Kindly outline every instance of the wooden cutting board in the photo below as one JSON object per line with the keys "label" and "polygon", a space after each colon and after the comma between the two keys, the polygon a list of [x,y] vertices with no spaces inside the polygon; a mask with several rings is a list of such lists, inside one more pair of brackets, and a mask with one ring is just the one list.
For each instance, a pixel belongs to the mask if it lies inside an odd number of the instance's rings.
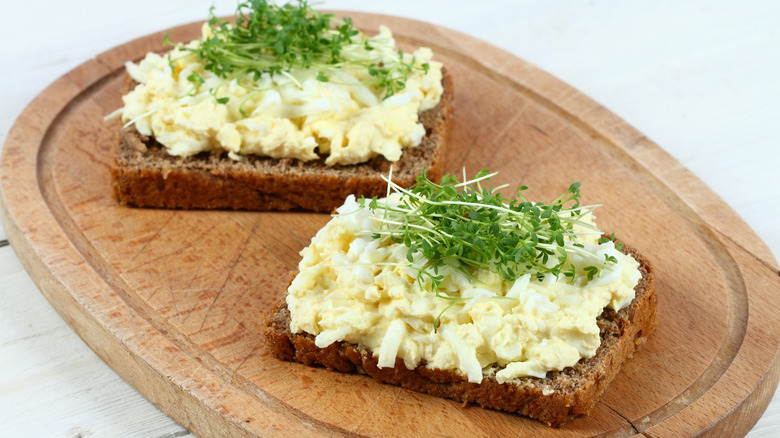
{"label": "wooden cutting board", "polygon": [[[456,120],[446,164],[448,172],[486,168],[501,171],[493,183],[528,184],[530,199],[550,201],[575,181],[582,181],[583,202],[604,204],[597,212],[600,226],[636,246],[655,263],[659,301],[659,324],[654,334],[621,372],[590,416],[578,418],[557,430],[518,416],[460,404],[376,383],[367,377],[342,374],[275,360],[263,351],[263,315],[280,299],[301,250],[330,216],[322,214],[131,209],[118,206],[111,199],[109,170],[119,123],[102,121],[104,116],[120,106],[125,60],[139,60],[147,51],[161,50],[163,31],[110,50],[61,77],[32,102],[13,127],[3,151],[1,166],[2,216],[11,244],[45,296],[93,350],[153,403],[195,433],[203,436],[316,435],[425,436],[632,436],[736,435],[747,432],[767,406],[780,378],[777,264],[764,244],[727,205],[657,145],[592,100],[531,65],[499,49],[465,35],[424,23],[392,17],[350,13],[359,27],[374,33],[380,24],[390,25],[402,47],[430,46],[456,80]],[[172,29],[172,40],[185,41],[197,37],[200,23]]]}

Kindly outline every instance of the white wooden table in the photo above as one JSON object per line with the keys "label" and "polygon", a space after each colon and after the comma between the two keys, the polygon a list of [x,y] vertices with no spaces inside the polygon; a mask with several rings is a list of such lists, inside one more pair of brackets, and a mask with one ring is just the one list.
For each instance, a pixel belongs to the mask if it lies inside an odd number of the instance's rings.
{"label": "white wooden table", "polygon": [[[727,201],[766,242],[776,258],[780,252],[780,125],[780,3],[772,1],[733,2],[701,1],[570,2],[500,1],[441,1],[395,0],[391,2],[332,0],[323,5],[329,9],[356,10],[403,16],[447,26],[488,41],[544,69],[587,94],[629,122],[669,152]],[[178,437],[190,434],[158,410],[123,381],[86,346],[47,303],[20,264],[0,226],[0,436],[126,437]],[[3,2],[0,36],[0,144],[4,143],[8,130],[29,101],[56,78],[90,58],[121,43],[158,30],[204,18],[212,0],[134,0],[126,3],[88,0],[66,1]],[[768,437],[780,434],[780,396],[776,395],[749,437]],[[236,3],[226,0],[217,5],[219,15],[231,15]]]}

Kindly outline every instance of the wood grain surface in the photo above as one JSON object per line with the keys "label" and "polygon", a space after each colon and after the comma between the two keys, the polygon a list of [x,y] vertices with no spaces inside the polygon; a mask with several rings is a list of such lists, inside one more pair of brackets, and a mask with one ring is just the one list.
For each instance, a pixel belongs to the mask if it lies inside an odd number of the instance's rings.
{"label": "wood grain surface", "polygon": [[[592,413],[556,430],[514,415],[471,407],[376,383],[370,379],[278,361],[263,352],[262,317],[280,299],[300,251],[330,216],[301,212],[288,213],[148,210],[119,207],[111,200],[109,171],[119,123],[103,121],[103,116],[120,106],[124,62],[161,48],[162,32],[116,48],[75,69],[43,92],[25,111],[10,132],[0,164],[1,213],[10,242],[45,296],[82,338],[120,375],[178,422],[201,436],[253,436],[271,434],[404,436],[417,435],[630,436],[639,433],[656,436],[744,434],[755,423],[772,396],[780,375],[777,355],[780,335],[777,264],[762,241],[716,195],[651,141],[587,97],[527,63],[485,43],[453,31],[405,19],[350,12],[358,26],[373,33],[380,23],[390,25],[403,47],[430,46],[456,80],[456,121],[446,162],[449,172],[486,168],[501,171],[494,184],[529,185],[529,198],[550,201],[574,181],[582,181],[583,202],[604,204],[597,212],[600,226],[639,248],[655,264],[659,297],[659,325],[649,342],[629,361]],[[174,29],[172,40],[188,40],[198,35],[199,23]]]}

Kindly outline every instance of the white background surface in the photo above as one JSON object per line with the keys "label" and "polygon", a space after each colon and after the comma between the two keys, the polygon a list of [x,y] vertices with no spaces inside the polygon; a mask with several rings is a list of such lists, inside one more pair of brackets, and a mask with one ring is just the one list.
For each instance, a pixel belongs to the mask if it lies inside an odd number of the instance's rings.
{"label": "white background surface", "polygon": [[[487,41],[537,65],[598,101],[664,148],[727,201],[764,240],[777,258],[780,254],[780,172],[780,66],[780,2],[652,1],[617,2],[613,1],[407,1],[378,2],[334,0],[323,5],[330,9],[357,10],[409,17],[449,27]],[[0,436],[125,437],[179,437],[189,433],[146,401],[91,352],[42,297],[8,245],[0,249]],[[121,3],[95,0],[45,1],[4,2],[0,9],[4,20],[0,33],[0,144],[4,143],[8,130],[29,101],[58,77],[92,57],[119,44],[168,27],[204,19],[212,0],[136,0]],[[776,396],[749,436],[774,437],[780,429],[780,397]],[[236,6],[232,0],[216,4],[219,14],[230,15]],[[0,226],[0,242],[7,238]]]}

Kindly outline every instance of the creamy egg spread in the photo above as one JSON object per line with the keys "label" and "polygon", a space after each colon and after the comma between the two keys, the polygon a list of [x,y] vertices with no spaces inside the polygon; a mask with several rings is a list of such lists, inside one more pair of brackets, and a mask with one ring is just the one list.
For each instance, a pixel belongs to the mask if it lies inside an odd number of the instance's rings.
{"label": "creamy egg spread", "polygon": [[[380,154],[391,161],[399,160],[403,148],[418,146],[426,132],[417,115],[437,105],[443,90],[441,64],[431,61],[432,53],[427,47],[403,56],[407,62],[414,58],[415,65],[430,64],[427,74],[420,70],[410,72],[404,89],[384,100],[381,88],[365,85],[372,78],[364,66],[328,70],[328,81],[319,81],[317,69],[303,69],[275,74],[264,73],[258,78],[247,75],[239,80],[225,80],[208,71],[195,55],[174,49],[169,58],[151,52],[138,64],[126,63],[128,74],[140,85],[123,97],[122,122],[134,124],[139,133],[153,137],[166,148],[171,155],[187,156],[215,149],[225,150],[233,160],[251,154],[276,158],[317,159],[319,154],[326,155],[327,165],[362,163]],[[361,36],[375,48],[371,62],[392,62],[399,58],[392,32],[382,26],[377,36],[369,38]],[[204,82],[196,86],[188,78],[196,72]],[[356,51],[363,44],[354,44],[343,49],[348,56],[350,49]],[[210,29],[204,24],[203,37],[210,38]],[[227,103],[218,103],[216,98],[228,98]]]}
{"label": "creamy egg spread", "polygon": [[[423,363],[430,368],[461,371],[471,382],[480,382],[486,376],[494,376],[500,384],[522,376],[544,377],[549,370],[561,370],[595,354],[600,342],[597,318],[606,306],[618,310],[631,302],[635,295],[634,289],[641,277],[637,261],[616,249],[613,242],[598,243],[599,233],[588,229],[574,237],[591,253],[614,257],[618,262],[609,264],[591,281],[579,273],[575,279],[547,274],[542,280],[527,273],[513,282],[503,281],[495,271],[477,270],[471,279],[462,272],[445,266],[438,270],[443,276],[441,287],[449,296],[461,298],[445,311],[453,301],[441,298],[417,283],[417,268],[424,266],[425,258],[410,266],[407,260],[407,248],[401,243],[383,242],[371,236],[381,223],[368,208],[363,208],[350,196],[330,222],[316,234],[308,247],[303,250],[298,274],[289,287],[286,302],[291,314],[290,330],[294,333],[305,332],[314,335],[316,346],[324,348],[339,340],[355,344],[377,355],[379,367],[393,367],[399,357],[410,370]],[[441,314],[441,325],[434,331],[434,320]],[[577,265],[578,257],[572,256],[572,262]],[[591,214],[584,219],[592,224]]]}

